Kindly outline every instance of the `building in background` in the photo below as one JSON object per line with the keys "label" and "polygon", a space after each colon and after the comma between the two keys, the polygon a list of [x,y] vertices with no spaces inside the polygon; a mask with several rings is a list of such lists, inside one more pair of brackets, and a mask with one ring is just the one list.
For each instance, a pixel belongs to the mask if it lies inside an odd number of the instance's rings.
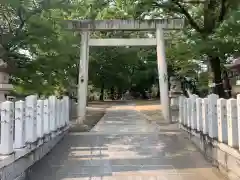
{"label": "building in background", "polygon": [[[225,92],[228,93],[229,91],[231,92],[231,96],[234,97],[238,94],[240,93],[240,58],[238,58],[234,60],[233,63],[229,64],[226,64],[225,66],[227,69],[227,71],[223,73],[223,81],[225,78],[230,80],[229,81],[230,88],[225,88]],[[228,82],[225,82],[224,80],[224,87],[228,86],[227,84]],[[227,75],[229,77],[227,78],[226,77]]]}

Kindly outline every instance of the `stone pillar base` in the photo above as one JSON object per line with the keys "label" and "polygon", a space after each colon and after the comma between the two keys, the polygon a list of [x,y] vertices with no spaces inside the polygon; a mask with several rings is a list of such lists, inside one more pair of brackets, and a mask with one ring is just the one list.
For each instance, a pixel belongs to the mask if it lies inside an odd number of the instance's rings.
{"label": "stone pillar base", "polygon": [[84,124],[84,120],[86,119],[86,116],[79,116],[78,118],[77,116],[76,123],[79,124]]}

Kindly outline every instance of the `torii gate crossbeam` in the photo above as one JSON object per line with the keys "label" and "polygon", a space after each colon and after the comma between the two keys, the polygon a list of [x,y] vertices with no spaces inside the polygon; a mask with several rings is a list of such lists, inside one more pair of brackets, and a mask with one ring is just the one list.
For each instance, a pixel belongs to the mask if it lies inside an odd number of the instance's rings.
{"label": "torii gate crossbeam", "polygon": [[[73,30],[81,32],[81,45],[80,60],[79,73],[78,96],[78,121],[83,122],[81,121],[85,118],[86,112],[87,93],[88,77],[89,51],[89,46],[157,46],[157,58],[159,81],[160,93],[162,109],[163,116],[166,122],[171,122],[169,103],[168,88],[168,83],[167,66],[165,54],[164,35],[163,30],[182,29],[184,25],[184,21],[181,19],[157,19],[155,20],[145,20],[141,21],[137,20],[76,20],[67,21],[67,29]],[[130,39],[90,39],[89,35],[91,31],[114,31],[116,30],[122,30],[141,31],[145,30],[150,31],[156,31],[156,38]]]}

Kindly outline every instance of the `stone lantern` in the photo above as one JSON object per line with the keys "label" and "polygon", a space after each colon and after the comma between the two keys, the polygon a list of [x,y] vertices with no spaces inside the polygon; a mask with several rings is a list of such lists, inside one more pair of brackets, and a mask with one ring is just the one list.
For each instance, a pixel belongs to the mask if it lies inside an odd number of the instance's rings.
{"label": "stone lantern", "polygon": [[181,82],[177,77],[173,76],[171,77],[170,78],[170,92],[169,90],[170,105],[171,111],[172,121],[177,121],[179,108],[179,97],[184,94],[183,93],[181,87]]}
{"label": "stone lantern", "polygon": [[4,48],[3,48],[0,43],[0,102],[7,101],[6,96],[13,88],[12,84],[9,84],[9,76],[10,68],[9,66],[3,59],[5,52]]}
{"label": "stone lantern", "polygon": [[9,79],[8,68],[9,70],[7,63],[5,62],[1,59],[0,60],[0,102],[2,102],[6,100],[6,96],[9,91],[13,89],[13,88],[12,84],[9,84]]}

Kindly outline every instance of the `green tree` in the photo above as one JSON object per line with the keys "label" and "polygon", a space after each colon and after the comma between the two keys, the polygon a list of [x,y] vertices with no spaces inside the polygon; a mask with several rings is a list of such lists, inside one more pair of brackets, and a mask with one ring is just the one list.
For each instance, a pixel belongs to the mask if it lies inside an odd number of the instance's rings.
{"label": "green tree", "polygon": [[28,94],[33,92],[44,93],[52,93],[56,90],[54,86],[59,86],[63,81],[59,79],[60,72],[65,75],[66,71],[62,69],[73,56],[71,53],[78,54],[71,48],[65,48],[72,46],[66,43],[74,42],[72,37],[69,33],[65,33],[60,26],[61,22],[64,18],[63,13],[67,8],[68,4],[65,4],[65,1],[56,0],[50,1],[45,0],[39,1],[31,1],[27,0],[17,1],[11,0],[9,1],[1,1],[0,6],[0,19],[2,23],[0,27],[0,43],[3,48],[1,56],[8,64],[11,67],[12,83],[18,86],[14,89],[24,91]]}
{"label": "green tree", "polygon": [[182,17],[186,19],[186,27],[185,34],[188,35],[187,39],[189,39],[190,44],[197,47],[194,52],[196,53],[198,50],[199,59],[203,55],[207,56],[209,62],[212,70],[214,82],[217,84],[213,91],[221,96],[224,96],[224,92],[222,84],[221,73],[221,57],[219,57],[219,47],[213,39],[213,38],[218,30],[220,28],[226,23],[227,19],[231,18],[231,13],[238,9],[240,2],[236,0],[225,0],[221,1],[217,0],[210,0],[193,2],[189,1],[172,0],[166,1],[146,0],[138,1],[138,16],[142,18],[146,14],[151,16],[152,18],[157,17]]}

